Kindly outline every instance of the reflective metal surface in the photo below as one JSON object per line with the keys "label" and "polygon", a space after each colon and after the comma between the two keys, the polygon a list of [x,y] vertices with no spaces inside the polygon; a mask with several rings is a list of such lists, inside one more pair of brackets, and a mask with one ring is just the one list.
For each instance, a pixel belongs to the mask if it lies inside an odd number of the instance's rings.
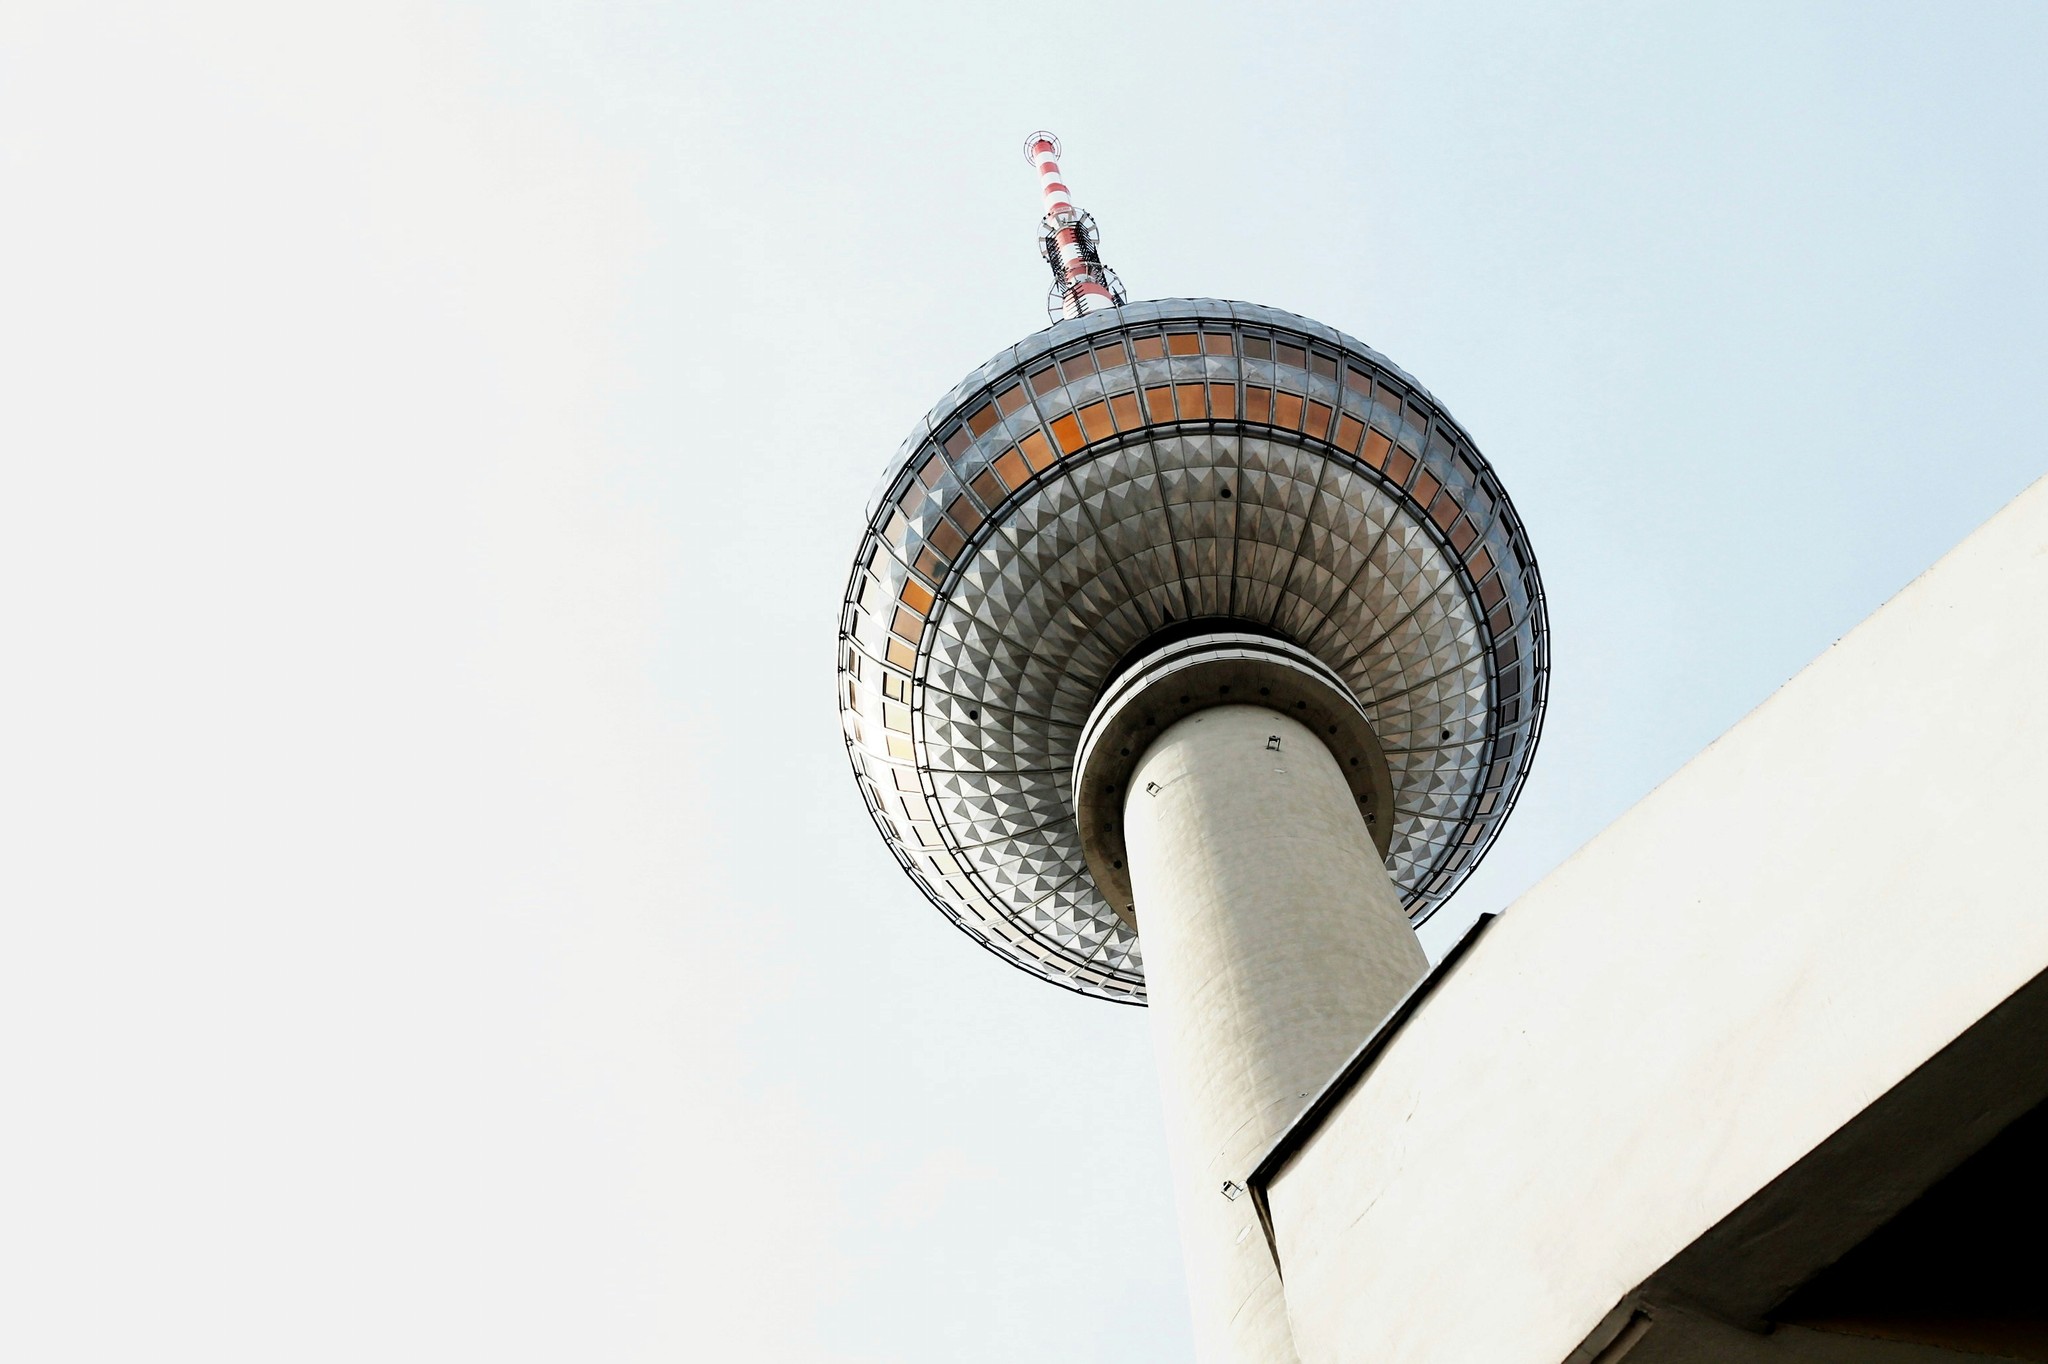
{"label": "reflective metal surface", "polygon": [[1143,1000],[1142,960],[1134,933],[1097,892],[1084,865],[1069,789],[1077,739],[1115,664],[1147,639],[1198,617],[1242,621],[1279,632],[1338,672],[1366,710],[1388,762],[1395,796],[1388,868],[1414,921],[1424,921],[1473,869],[1513,805],[1541,724],[1548,642],[1540,582],[1520,521],[1478,450],[1426,392],[1377,354],[1333,329],[1275,309],[1203,299],[1138,303],[1061,323],[1002,353],[969,376],[911,433],[878,489],[842,608],[840,700],[849,752],[867,805],[906,872],[965,933],[1021,967],[1084,993],[1127,1002]]}

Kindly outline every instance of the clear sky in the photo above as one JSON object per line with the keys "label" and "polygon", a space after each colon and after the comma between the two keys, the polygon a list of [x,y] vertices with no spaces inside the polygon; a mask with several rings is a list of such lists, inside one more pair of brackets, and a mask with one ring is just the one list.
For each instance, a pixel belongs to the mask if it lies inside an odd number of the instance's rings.
{"label": "clear sky", "polygon": [[[1189,1343],[1145,1013],[1071,997],[979,952],[914,895],[863,815],[838,739],[832,676],[837,605],[871,483],[907,428],[962,372],[1045,321],[1025,132],[1059,131],[1069,180],[1133,295],[1242,297],[1309,313],[1367,340],[1431,386],[1481,443],[1523,511],[1545,574],[1556,633],[1552,715],[1521,810],[1428,941],[1513,898],[2044,471],[2039,402],[2048,362],[2048,10],[2036,4],[768,5],[619,3],[100,5],[0,5],[0,765],[0,1354],[19,1359],[1183,1362]],[[1928,715],[1972,751],[1969,715]],[[2014,628],[2039,628],[2042,603],[2012,602]]]}

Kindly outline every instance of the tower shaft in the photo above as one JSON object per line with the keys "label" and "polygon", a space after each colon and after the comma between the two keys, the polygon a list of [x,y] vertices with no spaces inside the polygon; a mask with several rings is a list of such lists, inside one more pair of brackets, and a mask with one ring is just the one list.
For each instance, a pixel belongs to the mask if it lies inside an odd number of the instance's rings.
{"label": "tower shaft", "polygon": [[1278,1277],[1250,1198],[1224,1196],[1225,1181],[1241,1181],[1258,1157],[1427,970],[1427,963],[1343,771],[1319,735],[1287,715],[1253,704],[1202,709],[1173,723],[1137,757],[1122,811],[1133,899],[1143,949],[1199,1356],[1203,1364],[1294,1364],[1296,1358]]}

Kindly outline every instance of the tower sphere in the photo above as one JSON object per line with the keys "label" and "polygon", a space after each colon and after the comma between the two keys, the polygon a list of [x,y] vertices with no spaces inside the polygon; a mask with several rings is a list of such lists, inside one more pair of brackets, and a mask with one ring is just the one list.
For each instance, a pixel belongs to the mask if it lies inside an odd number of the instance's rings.
{"label": "tower sphere", "polygon": [[1527,772],[1544,711],[1549,650],[1543,592],[1524,529],[1490,465],[1440,402],[1385,358],[1344,333],[1291,313],[1241,302],[1165,299],[1072,316],[1002,352],[967,376],[912,430],[877,488],[843,602],[839,664],[844,737],[865,803],[901,866],[968,936],[1021,968],[1088,995],[1135,1004],[1145,997],[1143,962],[1129,906],[1093,875],[1076,814],[1075,766],[1084,731],[1106,690],[1178,640],[1215,634],[1299,656],[1297,672],[1340,679],[1383,756],[1388,809],[1362,784],[1359,799],[1411,922],[1424,922],[1471,872],[1501,829]]}

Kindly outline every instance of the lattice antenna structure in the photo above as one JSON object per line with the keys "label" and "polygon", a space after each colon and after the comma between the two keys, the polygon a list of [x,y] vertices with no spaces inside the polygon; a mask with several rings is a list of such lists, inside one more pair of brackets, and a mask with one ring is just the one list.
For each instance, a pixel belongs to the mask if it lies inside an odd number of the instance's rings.
{"label": "lattice antenna structure", "polygon": [[1075,208],[1057,160],[1063,151],[1057,136],[1043,129],[1030,135],[1025,144],[1025,157],[1039,173],[1045,211],[1040,230],[1040,249],[1054,277],[1047,299],[1048,318],[1055,322],[1095,313],[1124,304],[1127,296],[1116,274],[1103,263],[1099,250],[1100,233],[1090,215]]}

